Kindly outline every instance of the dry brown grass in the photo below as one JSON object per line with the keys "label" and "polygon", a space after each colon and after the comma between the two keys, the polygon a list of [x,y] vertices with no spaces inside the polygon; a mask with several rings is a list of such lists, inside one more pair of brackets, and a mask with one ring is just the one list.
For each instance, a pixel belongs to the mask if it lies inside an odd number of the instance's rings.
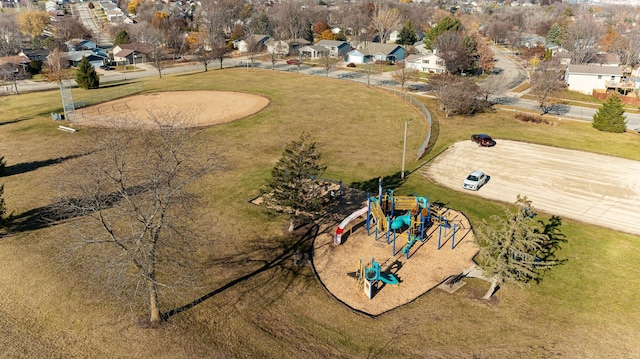
{"label": "dry brown grass", "polygon": [[[327,177],[351,181],[365,181],[400,171],[404,120],[418,114],[400,101],[380,91],[340,81],[264,71],[237,70],[166,78],[145,82],[148,90],[222,90],[245,91],[268,97],[272,102],[264,111],[239,121],[206,129],[212,140],[226,148],[232,166],[227,172],[198,184],[195,190],[204,196],[201,217],[209,223],[210,247],[201,249],[207,275],[201,287],[164,307],[173,308],[211,292],[212,297],[173,318],[158,330],[145,329],[138,324],[138,309],[131,315],[124,299],[111,298],[99,284],[88,282],[85,267],[61,268],[57,259],[68,232],[66,223],[39,229],[34,216],[55,197],[55,180],[64,174],[55,159],[73,164],[73,137],[83,137],[88,128],[71,135],[57,130],[47,113],[60,108],[57,91],[0,99],[0,154],[5,156],[10,175],[4,178],[6,203],[24,223],[20,231],[0,239],[0,347],[4,348],[0,357],[131,358],[243,357],[256,358],[400,357],[487,358],[520,357],[636,357],[640,317],[617,304],[608,284],[632,283],[634,277],[615,271],[615,258],[629,265],[627,273],[637,273],[637,261],[629,256],[638,250],[637,238],[567,223],[572,237],[567,253],[578,256],[532,289],[505,289],[491,302],[480,301],[487,284],[472,280],[454,295],[436,290],[397,310],[373,320],[351,312],[327,294],[308,267],[294,267],[290,257],[304,232],[288,238],[282,234],[287,218],[249,204],[280,155],[283,143],[297,137],[302,129],[313,133],[329,167]],[[410,177],[408,185],[441,200],[447,199],[458,208],[464,208],[475,218],[487,208],[496,212],[495,206],[461,194],[453,194]],[[453,137],[467,138],[482,119],[452,118],[441,130],[442,147]],[[426,134],[426,124],[412,121],[407,149],[417,149]],[[490,125],[505,131],[519,128],[516,121],[493,115]],[[592,249],[586,238],[597,235],[610,245]],[[631,309],[638,305],[629,289],[619,285]],[[527,126],[511,132],[511,136],[543,131]],[[603,250],[619,255],[603,263]],[[408,155],[407,169],[419,165]]]}

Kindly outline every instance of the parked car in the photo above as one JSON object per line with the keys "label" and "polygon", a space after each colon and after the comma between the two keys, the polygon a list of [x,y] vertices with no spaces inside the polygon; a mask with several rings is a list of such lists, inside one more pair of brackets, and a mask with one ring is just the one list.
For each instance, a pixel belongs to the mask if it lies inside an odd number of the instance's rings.
{"label": "parked car", "polygon": [[488,176],[484,172],[479,170],[475,170],[469,174],[463,183],[463,188],[476,191],[480,189],[488,180]]}
{"label": "parked car", "polygon": [[347,67],[354,68],[357,66],[353,63],[348,63],[346,66]]}
{"label": "parked car", "polygon": [[299,60],[297,59],[289,59],[285,62],[289,65],[297,65],[299,64]]}
{"label": "parked car", "polygon": [[477,146],[486,147],[491,147],[496,145],[496,143],[489,135],[485,134],[475,134],[471,136],[471,140],[476,143],[479,145]]}
{"label": "parked car", "polygon": [[102,69],[108,71],[112,70],[112,67],[108,65],[103,65],[99,67]]}

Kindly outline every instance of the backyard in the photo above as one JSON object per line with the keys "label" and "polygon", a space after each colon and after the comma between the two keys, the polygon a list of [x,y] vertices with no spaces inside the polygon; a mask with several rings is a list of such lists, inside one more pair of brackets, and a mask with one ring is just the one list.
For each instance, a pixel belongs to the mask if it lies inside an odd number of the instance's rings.
{"label": "backyard", "polygon": [[[305,226],[292,234],[286,232],[288,217],[249,203],[260,191],[285,144],[306,130],[312,134],[328,168],[324,176],[367,190],[375,187],[379,178],[399,195],[420,194],[464,214],[475,228],[492,214],[502,215],[504,203],[447,188],[428,179],[421,170],[454,143],[468,140],[471,134],[489,132],[494,138],[541,144],[640,160],[640,135],[635,133],[613,134],[596,132],[588,123],[565,121],[555,126],[517,122],[512,114],[500,111],[470,117],[443,117],[432,99],[422,99],[434,116],[433,139],[429,154],[417,161],[415,153],[430,129],[417,111],[386,92],[359,84],[320,77],[258,70],[219,70],[144,80],[144,92],[173,91],[221,91],[244,92],[270,99],[267,107],[240,120],[201,129],[216,143],[224,148],[230,165],[224,173],[201,181],[192,190],[203,199],[198,212],[207,226],[210,246],[199,251],[205,274],[199,286],[164,303],[165,312],[206,296],[198,305],[172,317],[158,329],[147,329],[141,322],[145,308],[129,305],[129,297],[115,297],[91,276],[90,263],[61,266],[72,220],[45,226],[38,218],[57,195],[57,182],[65,176],[64,165],[73,165],[77,152],[76,141],[99,129],[79,126],[76,133],[59,132],[49,113],[61,111],[60,92],[54,91],[0,97],[0,154],[7,162],[4,178],[6,204],[17,220],[12,232],[0,238],[0,343],[6,357],[52,358],[109,357],[147,358],[218,357],[274,358],[429,357],[450,358],[639,357],[640,315],[636,309],[640,304],[634,285],[640,266],[638,236],[610,230],[598,225],[562,218],[562,233],[567,237],[558,256],[567,261],[549,272],[538,285],[501,288],[490,302],[482,299],[488,283],[466,278],[467,284],[453,294],[434,289],[407,304],[375,318],[360,315],[333,298],[319,282],[310,266],[293,266],[294,255],[300,246],[310,246],[314,236]],[[412,117],[407,138],[407,178],[400,178],[405,121]],[[76,101],[122,86],[118,84],[92,91],[73,89]],[[332,233],[337,223],[325,223],[317,235]],[[540,220],[547,220],[552,213],[539,212]]]}

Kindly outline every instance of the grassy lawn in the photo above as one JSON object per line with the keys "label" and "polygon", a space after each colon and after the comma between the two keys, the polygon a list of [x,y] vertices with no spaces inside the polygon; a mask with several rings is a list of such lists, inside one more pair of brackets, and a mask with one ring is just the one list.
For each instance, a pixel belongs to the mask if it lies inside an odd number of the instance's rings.
{"label": "grassy lawn", "polygon": [[[95,130],[83,129],[73,134],[58,131],[48,114],[62,109],[58,90],[0,98],[0,153],[7,161],[8,175],[2,178],[7,206],[25,225],[22,230],[0,238],[0,342],[7,357],[117,357],[140,358],[156,357],[340,358],[363,357],[390,358],[407,357],[446,358],[639,357],[640,327],[640,299],[634,286],[640,267],[640,242],[637,237],[609,230],[596,225],[563,220],[562,230],[567,240],[559,254],[567,262],[551,271],[538,285],[502,288],[490,302],[480,300],[488,285],[474,279],[453,295],[434,289],[409,304],[372,320],[352,312],[326,293],[309,267],[295,268],[288,259],[264,271],[256,271],[299,239],[282,233],[288,218],[250,205],[281,153],[283,144],[297,137],[303,129],[313,134],[328,166],[325,176],[350,183],[397,177],[401,166],[404,120],[418,117],[417,112],[398,99],[382,91],[346,81],[270,71],[225,70],[144,80],[146,91],[222,90],[245,91],[269,97],[271,104],[256,115],[228,124],[204,129],[214,142],[225,148],[230,165],[224,173],[202,181],[193,190],[202,196],[201,219],[209,224],[210,247],[201,249],[205,274],[200,287],[166,303],[171,309],[211,292],[216,294],[191,309],[170,319],[170,323],[156,330],[142,328],[136,319],[145,308],[129,307],[127,298],[115,298],[90,276],[89,264],[67,267],[60,266],[72,221],[40,228],[33,217],[55,198],[57,180],[65,176],[64,165],[73,165],[76,140]],[[486,132],[499,139],[511,139],[595,152],[640,160],[640,136],[634,133],[608,134],[595,131],[588,123],[564,121],[556,126],[526,124],[515,120],[510,112],[498,111],[473,117],[445,117],[435,110],[434,144],[430,153],[420,161],[408,155],[406,169],[416,170],[457,141],[467,140],[472,133]],[[419,193],[465,213],[474,225],[494,214],[502,214],[502,204],[438,186],[412,171],[405,180],[396,182],[397,194]],[[416,152],[428,130],[424,121],[412,121],[407,139],[407,154]],[[112,90],[105,88],[90,91],[74,90],[74,100]],[[433,99],[423,99],[429,109],[438,109]]]}

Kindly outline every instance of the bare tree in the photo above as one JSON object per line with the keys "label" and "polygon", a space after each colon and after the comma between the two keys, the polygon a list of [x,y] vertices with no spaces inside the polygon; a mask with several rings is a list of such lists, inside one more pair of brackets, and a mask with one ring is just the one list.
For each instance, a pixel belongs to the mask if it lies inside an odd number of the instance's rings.
{"label": "bare tree", "polygon": [[16,54],[19,52],[22,35],[18,27],[18,25],[16,13],[12,12],[2,12],[0,15],[0,57],[5,56],[11,56]]}
{"label": "bare tree", "polygon": [[571,52],[571,60],[573,64],[586,64],[593,61],[597,53],[596,46],[605,33],[603,25],[590,15],[585,15],[575,19],[572,23],[568,25],[563,34],[560,41],[561,45]]}
{"label": "bare tree", "polygon": [[560,67],[559,68],[555,62],[547,61],[542,63],[532,75],[531,84],[531,94],[535,96],[539,104],[539,108],[542,115],[548,113],[561,103],[561,100],[557,98],[558,94],[565,88],[565,84],[562,80],[563,73]]}
{"label": "bare tree", "polygon": [[27,70],[25,64],[18,64],[6,63],[1,65],[0,66],[0,81],[5,82],[11,83],[14,89],[15,94],[19,95],[18,85],[19,81],[29,78],[31,75]]}
{"label": "bare tree", "polygon": [[445,114],[448,117],[455,114],[470,115],[483,108],[487,104],[479,100],[482,95],[481,91],[478,86],[471,78],[455,76],[450,74],[443,73],[433,75],[429,78],[429,82],[433,87],[437,97],[440,108]]}
{"label": "bare tree", "polygon": [[497,74],[492,74],[483,80],[479,82],[479,87],[482,95],[485,101],[489,102],[491,96],[497,95],[501,93],[506,90],[506,85],[504,76]]}
{"label": "bare tree", "polygon": [[382,73],[383,69],[383,65],[378,63],[374,61],[369,61],[361,66],[365,75],[367,79],[367,85],[369,88],[370,84],[370,80],[372,76]]}
{"label": "bare tree", "polygon": [[401,20],[400,13],[397,9],[389,7],[388,4],[381,1],[377,1],[376,6],[376,11],[371,20],[372,25],[377,31],[380,38],[380,43],[386,43],[386,40],[390,32],[396,29],[399,25]]}
{"label": "bare tree", "polygon": [[465,37],[462,31],[449,30],[442,33],[435,38],[431,46],[437,50],[437,55],[444,60],[447,71],[451,73],[460,73],[471,67],[473,60],[464,44]]}
{"label": "bare tree", "polygon": [[56,82],[59,86],[62,85],[62,81],[66,79],[71,78],[71,74],[69,70],[69,60],[67,54],[63,52],[58,48],[54,48],[49,54],[46,62],[46,66],[43,72],[48,81],[52,82]]}
{"label": "bare tree", "polygon": [[416,69],[408,68],[405,61],[402,61],[395,64],[397,69],[392,72],[392,78],[397,82],[401,84],[401,89],[403,92],[406,82],[412,79],[416,79],[420,72]]}
{"label": "bare tree", "polygon": [[[146,308],[149,322],[156,326],[163,318],[162,306],[167,306],[169,295],[179,293],[195,286],[195,254],[204,239],[197,232],[197,216],[193,212],[198,199],[189,189],[199,180],[222,169],[223,157],[220,151],[211,147],[211,141],[203,136],[203,132],[186,128],[185,118],[190,118],[188,113],[154,113],[150,111],[149,117],[153,125],[134,129],[119,127],[116,122],[113,129],[95,132],[78,145],[86,154],[66,170],[65,181],[59,181],[60,195],[56,202],[60,218],[73,218],[71,238],[64,240],[69,247],[70,259],[94,270],[97,276],[104,281],[106,290],[131,296],[135,308]],[[132,118],[121,119],[133,123]]]}
{"label": "bare tree", "polygon": [[270,12],[271,18],[274,24],[274,30],[278,35],[279,38],[286,39],[292,39],[303,38],[304,33],[307,25],[310,21],[300,2],[293,0],[287,0],[276,5]]}
{"label": "bare tree", "polygon": [[621,64],[633,66],[640,63],[640,31],[638,28],[634,27],[622,36],[619,37],[611,44],[610,49],[613,53],[617,54],[620,58]]}
{"label": "bare tree", "polygon": [[325,72],[325,76],[328,77],[330,72],[335,70],[340,62],[341,60],[337,58],[331,57],[331,56],[327,54],[319,58],[319,63],[323,68]]}
{"label": "bare tree", "polygon": [[54,33],[56,38],[66,41],[79,38],[84,39],[91,39],[91,33],[76,17],[66,16],[59,19],[53,23],[54,27]]}

